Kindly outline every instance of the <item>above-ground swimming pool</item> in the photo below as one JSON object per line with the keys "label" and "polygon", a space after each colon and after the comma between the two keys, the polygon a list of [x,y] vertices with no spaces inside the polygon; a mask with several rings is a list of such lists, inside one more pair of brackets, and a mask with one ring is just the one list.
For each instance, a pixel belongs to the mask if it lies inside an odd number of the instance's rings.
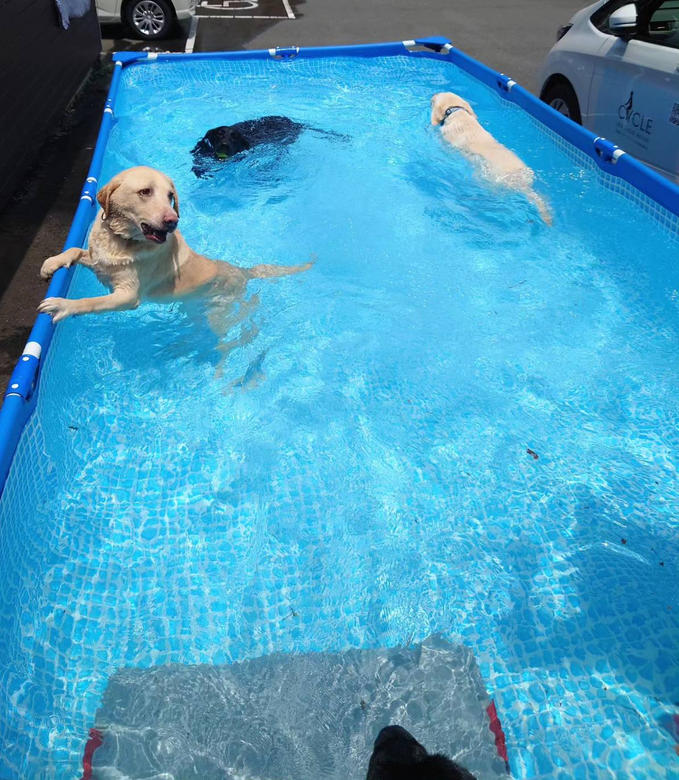
{"label": "above-ground swimming pool", "polygon": [[[416,53],[394,46],[278,58],[247,52],[231,58],[161,57],[117,67],[99,184],[130,165],[151,165],[171,175],[180,193],[182,234],[196,250],[241,264],[316,262],[304,275],[253,282],[216,337],[214,307],[196,300],[66,320],[56,329],[0,504],[0,778],[78,777],[87,738],[109,678],[124,667],[231,663],[265,656],[405,646],[437,633],[472,650],[502,720],[513,775],[523,778],[676,777],[679,771],[672,726],[679,704],[678,489],[679,281],[677,218],[518,107],[527,95],[504,78],[496,89],[484,70],[452,51]],[[465,95],[489,130],[536,171],[536,188],[554,210],[554,227],[547,227],[524,197],[487,185],[429,124],[429,99],[443,89]],[[283,150],[263,146],[221,166],[209,179],[194,176],[190,150],[209,128],[266,115],[283,115],[342,137],[307,131]],[[73,298],[103,292],[90,271],[78,267],[69,290]],[[455,755],[461,745],[428,743],[426,734],[415,735],[427,746]],[[542,108],[557,130],[585,137]],[[657,185],[666,204],[676,191]]]}

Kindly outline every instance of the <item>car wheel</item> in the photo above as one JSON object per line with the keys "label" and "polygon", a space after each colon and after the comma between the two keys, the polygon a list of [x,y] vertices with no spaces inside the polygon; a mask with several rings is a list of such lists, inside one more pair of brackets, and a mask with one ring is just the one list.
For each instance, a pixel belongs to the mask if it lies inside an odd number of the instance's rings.
{"label": "car wheel", "polygon": [[152,40],[165,37],[173,24],[174,18],[172,6],[165,0],[130,0],[125,7],[125,22],[135,36],[148,40]]}
{"label": "car wheel", "polygon": [[541,95],[541,99],[560,113],[581,125],[582,121],[579,104],[577,97],[570,83],[563,81],[557,81],[547,86]]}

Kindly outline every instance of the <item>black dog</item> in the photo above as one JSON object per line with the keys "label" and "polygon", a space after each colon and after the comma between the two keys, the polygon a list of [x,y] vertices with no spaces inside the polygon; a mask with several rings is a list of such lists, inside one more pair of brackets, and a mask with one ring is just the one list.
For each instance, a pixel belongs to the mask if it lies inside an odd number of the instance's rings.
{"label": "black dog", "polygon": [[346,140],[346,136],[333,132],[310,127],[283,116],[265,116],[257,119],[240,122],[233,125],[222,126],[209,130],[191,151],[194,161],[193,172],[199,177],[204,177],[214,166],[215,162],[223,162],[258,145],[267,144],[286,146],[294,142],[305,129],[342,140]]}
{"label": "black dog", "polygon": [[370,761],[366,780],[476,780],[472,774],[442,754],[429,755],[426,750],[410,733],[400,726],[389,726],[382,729],[376,739]]}

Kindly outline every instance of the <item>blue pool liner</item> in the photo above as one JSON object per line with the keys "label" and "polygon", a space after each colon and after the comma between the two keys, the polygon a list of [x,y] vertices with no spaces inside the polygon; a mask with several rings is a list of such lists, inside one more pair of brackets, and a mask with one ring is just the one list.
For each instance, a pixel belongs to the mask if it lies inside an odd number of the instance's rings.
{"label": "blue pool liner", "polygon": [[[521,108],[573,146],[594,160],[605,173],[621,179],[659,204],[672,214],[679,216],[679,188],[611,142],[573,122],[537,98],[506,75],[493,70],[459,50],[445,37],[432,36],[412,40],[361,45],[318,47],[278,47],[266,50],[191,53],[119,52],[112,54],[115,67],[92,160],[73,221],[63,249],[82,247],[97,209],[96,194],[105,148],[115,120],[115,108],[123,68],[164,61],[231,60],[275,59],[284,63],[296,58],[379,57],[405,55],[451,62],[498,93],[501,97]],[[39,314],[20,358],[11,376],[0,413],[0,495],[3,490],[21,434],[35,406],[41,366],[46,358],[55,327],[50,314]],[[60,268],[53,277],[45,297],[64,297],[67,293],[74,269]]]}

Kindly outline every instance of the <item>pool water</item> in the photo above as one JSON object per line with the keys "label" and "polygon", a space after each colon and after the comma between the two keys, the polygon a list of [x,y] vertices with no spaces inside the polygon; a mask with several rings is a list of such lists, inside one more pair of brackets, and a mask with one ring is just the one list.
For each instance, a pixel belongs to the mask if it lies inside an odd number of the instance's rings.
{"label": "pool water", "polygon": [[[38,407],[24,433],[0,509],[0,778],[75,777],[106,681],[119,667],[229,662],[272,654],[398,646],[438,632],[473,649],[502,719],[514,776],[525,778],[679,777],[675,740],[664,726],[679,702],[678,482],[679,450],[679,272],[676,240],[635,203],[602,186],[595,167],[580,163],[532,120],[458,69],[432,59],[398,58],[150,64],[126,69],[101,181],[132,165],[149,164],[173,176],[180,195],[180,228],[192,248],[242,265],[316,261],[304,275],[252,282],[238,309],[244,320],[216,336],[207,304],[195,300],[61,322],[42,377]],[[536,188],[552,205],[555,226],[547,228],[524,197],[487,185],[429,124],[429,97],[448,88],[469,98],[485,126],[536,170]],[[209,128],[273,113],[349,136],[345,142],[308,130],[283,151],[260,147],[203,180],[193,176],[190,150]],[[103,291],[88,270],[78,269],[70,294],[76,297]]]}

